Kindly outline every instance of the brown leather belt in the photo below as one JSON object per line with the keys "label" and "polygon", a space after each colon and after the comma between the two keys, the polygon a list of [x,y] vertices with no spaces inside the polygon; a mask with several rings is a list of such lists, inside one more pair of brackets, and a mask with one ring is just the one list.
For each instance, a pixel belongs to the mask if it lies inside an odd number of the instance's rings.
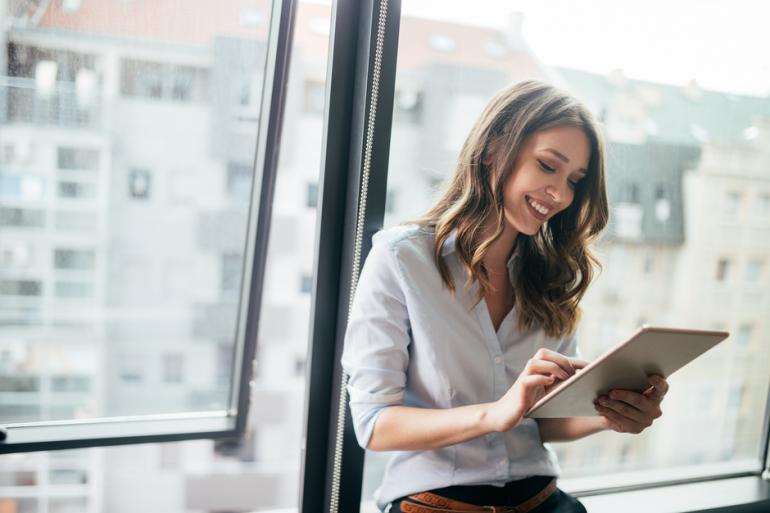
{"label": "brown leather belt", "polygon": [[529,499],[515,506],[482,506],[461,502],[428,492],[411,495],[400,504],[400,508],[403,513],[471,513],[481,512],[500,513],[528,513],[546,501],[557,489],[556,479],[552,479],[544,489]]}

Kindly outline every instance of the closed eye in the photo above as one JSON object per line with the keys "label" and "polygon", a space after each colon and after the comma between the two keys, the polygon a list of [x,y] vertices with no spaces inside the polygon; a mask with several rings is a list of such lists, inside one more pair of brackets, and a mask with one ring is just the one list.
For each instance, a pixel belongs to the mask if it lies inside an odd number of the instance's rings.
{"label": "closed eye", "polygon": [[545,172],[552,173],[556,171],[555,167],[550,166],[543,161],[538,159],[538,162],[540,166]]}

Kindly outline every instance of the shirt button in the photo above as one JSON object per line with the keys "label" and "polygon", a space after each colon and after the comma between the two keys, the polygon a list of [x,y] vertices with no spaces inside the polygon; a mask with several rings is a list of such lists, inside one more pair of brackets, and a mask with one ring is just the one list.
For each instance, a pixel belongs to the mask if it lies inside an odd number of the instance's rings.
{"label": "shirt button", "polygon": [[500,356],[496,356],[494,360],[495,363],[498,364],[502,363],[502,358]]}

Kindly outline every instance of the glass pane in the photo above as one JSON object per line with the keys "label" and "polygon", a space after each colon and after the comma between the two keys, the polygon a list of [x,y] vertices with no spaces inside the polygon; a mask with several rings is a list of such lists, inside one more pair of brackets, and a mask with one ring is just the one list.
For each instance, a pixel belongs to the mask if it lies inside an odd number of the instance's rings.
{"label": "glass pane", "polygon": [[[688,4],[593,2],[486,2],[484,10],[460,1],[403,0],[385,223],[389,227],[422,214],[435,201],[440,183],[452,173],[459,150],[484,105],[500,87],[528,78],[552,82],[580,97],[603,122],[608,143],[607,179],[612,223],[596,246],[604,269],[583,301],[584,316],[578,333],[582,355],[591,360],[644,323],[730,330],[731,339],[672,378],[663,418],[641,436],[605,433],[575,443],[555,445],[565,478],[710,463],[746,463],[757,468],[770,369],[770,326],[766,319],[770,253],[770,156],[766,149],[770,128],[770,71],[756,67],[770,41],[757,20],[763,16],[751,2],[711,2],[707,11]],[[367,453],[361,511],[373,511],[372,495],[381,481],[388,454]],[[733,19],[740,14],[730,31],[730,52],[704,28],[722,17]]]}
{"label": "glass pane", "polygon": [[[86,513],[119,513],[132,511],[161,511],[171,513],[211,511],[253,511],[288,512],[297,510],[307,349],[313,267],[313,248],[323,128],[324,91],[330,20],[329,6],[300,2],[296,15],[296,26],[270,239],[248,433],[240,443],[201,441],[11,455],[0,459],[0,497],[20,497],[19,487],[24,486],[28,499],[14,498],[18,511],[65,511],[75,507]],[[168,197],[173,203],[165,218],[190,209],[225,211],[220,217],[201,217],[191,243],[206,235],[213,246],[205,250],[211,268],[193,269],[199,280],[215,283],[221,309],[195,310],[195,322],[188,329],[218,334],[228,326],[240,293],[243,258],[235,230],[249,201],[252,178],[252,163],[209,156],[218,173],[197,182],[188,179],[186,166],[168,167],[162,186],[146,162],[127,169],[115,186],[128,197],[132,170],[151,170],[149,181],[135,180],[135,191],[148,197],[131,201],[153,202]],[[195,348],[206,340],[188,340],[186,344],[155,346],[151,354],[123,355],[114,371],[118,380],[133,388],[112,400],[135,404],[142,400],[128,397],[130,391],[148,386],[148,369],[152,369],[152,386],[164,396],[183,398],[190,392],[190,381],[205,380],[215,389],[227,390],[232,379],[233,341],[218,336],[207,354],[197,353]],[[100,383],[63,372],[44,377],[39,374],[16,374],[0,379],[0,397],[30,397],[45,387],[63,397],[77,397],[99,388]],[[244,2],[221,6],[222,16],[202,15],[195,20],[195,29],[216,31],[224,21],[243,28],[223,38],[223,44],[245,32],[258,30],[258,48],[264,46],[270,14],[268,2]],[[239,126],[247,131],[221,137],[227,151],[243,151],[241,138],[248,141],[259,113],[260,77],[240,83],[232,101],[241,105]],[[57,272],[68,272],[65,282],[76,282],[91,262],[85,247],[61,247]],[[0,261],[35,260],[36,254],[25,239],[0,251]],[[186,300],[191,279],[176,268],[164,277],[177,288],[179,301]],[[130,98],[131,103],[159,102],[170,112],[186,112],[187,103],[171,98]],[[62,220],[68,231],[87,231],[88,218],[56,214],[51,219]],[[204,68],[233,67],[232,61],[215,63],[211,45],[193,48],[209,56]],[[148,24],[160,7],[139,3]],[[203,136],[218,137],[213,123],[199,128]],[[244,51],[227,59],[252,61],[251,52]],[[195,151],[203,151],[210,143],[200,139],[192,140]],[[105,43],[102,37],[92,34],[93,46]],[[178,2],[160,2],[170,8],[178,9]],[[132,96],[140,87],[153,88],[133,82]],[[54,269],[54,255],[51,251],[49,266]],[[208,104],[209,115],[220,114]],[[140,289],[134,297],[139,300],[145,297]],[[94,259],[98,267],[100,255],[97,248]],[[177,157],[187,159],[184,151],[177,151]]]}
{"label": "glass pane", "polygon": [[[253,184],[253,168],[270,13],[268,0],[242,1],[221,12],[202,2],[179,11],[177,3],[93,2],[82,0],[44,3],[28,8],[18,2],[4,2],[3,55],[0,83],[0,231],[0,381],[4,389],[0,409],[0,423],[80,419],[96,417],[228,410],[230,403],[248,213]],[[48,508],[64,511],[76,507],[76,503],[49,503]],[[233,182],[231,169],[241,170]]]}

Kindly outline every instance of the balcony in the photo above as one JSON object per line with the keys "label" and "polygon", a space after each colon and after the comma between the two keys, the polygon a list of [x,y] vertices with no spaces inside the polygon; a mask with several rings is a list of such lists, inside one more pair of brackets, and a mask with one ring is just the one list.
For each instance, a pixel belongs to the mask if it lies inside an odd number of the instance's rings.
{"label": "balcony", "polygon": [[56,82],[48,91],[37,88],[35,79],[3,76],[0,79],[0,125],[24,123],[72,128],[97,129],[101,128],[101,99],[97,92],[79,89],[74,82]]}

